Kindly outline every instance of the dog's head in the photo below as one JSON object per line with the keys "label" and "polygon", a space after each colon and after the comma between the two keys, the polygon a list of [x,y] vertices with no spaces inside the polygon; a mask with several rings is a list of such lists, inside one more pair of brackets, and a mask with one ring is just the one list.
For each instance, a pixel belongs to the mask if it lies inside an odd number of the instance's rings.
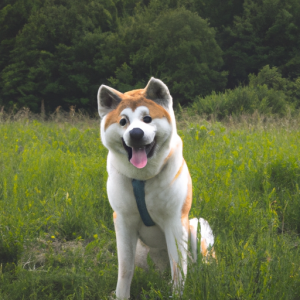
{"label": "dog's head", "polygon": [[104,85],[101,85],[98,92],[98,109],[101,120],[101,136],[103,144],[111,151],[119,155],[124,155],[124,159],[135,167],[141,169],[147,166],[156,157],[158,152],[164,147],[167,141],[171,139],[172,133],[176,130],[173,110],[172,105],[172,98],[166,85],[161,81],[152,77],[145,88],[124,93],[124,94],[114,89]]}

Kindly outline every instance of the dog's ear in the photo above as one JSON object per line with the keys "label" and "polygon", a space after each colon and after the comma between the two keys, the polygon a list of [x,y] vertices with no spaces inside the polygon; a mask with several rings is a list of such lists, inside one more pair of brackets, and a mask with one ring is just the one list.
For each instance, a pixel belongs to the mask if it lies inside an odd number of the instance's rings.
{"label": "dog's ear", "polygon": [[116,90],[105,85],[101,85],[98,91],[97,100],[98,98],[98,111],[101,118],[102,118],[111,111],[115,109],[121,101],[121,93]]}
{"label": "dog's ear", "polygon": [[152,100],[158,104],[168,109],[170,102],[172,105],[172,98],[169,91],[168,87],[160,80],[153,77],[149,80],[149,81],[145,89],[145,97],[148,99]]}

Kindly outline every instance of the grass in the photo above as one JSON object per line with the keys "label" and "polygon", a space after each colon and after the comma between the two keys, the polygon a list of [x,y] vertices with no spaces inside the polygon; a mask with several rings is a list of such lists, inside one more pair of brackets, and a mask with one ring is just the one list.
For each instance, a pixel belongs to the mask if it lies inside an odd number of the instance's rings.
{"label": "grass", "polygon": [[[108,299],[115,287],[117,278],[117,266],[116,247],[112,216],[106,193],[106,151],[99,139],[99,122],[85,118],[55,118],[51,121],[34,120],[24,113],[16,121],[2,119],[0,126],[0,288],[0,299]],[[222,123],[213,121],[208,122],[198,117],[189,118],[184,112],[178,115],[179,132],[184,142],[184,155],[193,179],[193,204],[190,217],[202,217],[208,220],[215,233],[217,260],[204,264],[200,258],[197,265],[190,269],[182,299],[300,299],[300,190],[300,163],[299,159],[300,141],[300,120],[290,118],[280,119],[264,118],[256,114],[247,117],[241,116],[239,120],[228,118]],[[132,299],[167,299],[171,293],[170,273],[158,274],[149,260],[150,272],[136,269],[132,285]]]}

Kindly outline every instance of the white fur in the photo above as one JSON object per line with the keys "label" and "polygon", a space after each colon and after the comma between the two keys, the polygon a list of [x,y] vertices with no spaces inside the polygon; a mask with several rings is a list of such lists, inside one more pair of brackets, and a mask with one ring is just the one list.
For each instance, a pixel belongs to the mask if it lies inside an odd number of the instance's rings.
{"label": "white fur", "polygon": [[[135,265],[146,266],[146,259],[148,252],[157,265],[164,261],[163,257],[168,253],[172,277],[176,289],[181,289],[183,280],[180,269],[186,276],[187,268],[187,256],[188,234],[181,221],[182,208],[188,192],[189,171],[182,155],[182,142],[176,131],[176,126],[171,97],[167,88],[160,80],[151,79],[147,86],[151,88],[149,95],[154,98],[158,88],[166,89],[158,95],[166,95],[166,99],[159,99],[158,103],[162,103],[169,113],[171,118],[170,124],[167,118],[153,119],[151,123],[143,123],[143,116],[149,115],[149,109],[145,106],[141,106],[133,111],[129,108],[124,109],[120,114],[128,120],[128,125],[122,127],[119,123],[114,123],[105,130],[106,115],[102,115],[105,110],[110,111],[107,107],[103,109],[99,106],[99,111],[102,116],[101,126],[101,138],[104,145],[108,148],[107,167],[108,174],[107,189],[109,201],[116,214],[114,221],[117,241],[118,263],[118,279],[116,291],[117,299],[128,299],[130,295],[130,286]],[[129,132],[134,128],[141,128],[144,132],[143,142],[148,145],[155,137],[156,143],[154,155],[148,159],[147,165],[141,169],[136,168],[128,160],[127,153],[122,144],[121,137],[129,147],[131,142]],[[156,225],[151,227],[144,226],[139,214],[131,182],[133,178],[140,180],[145,180],[145,199],[148,212]],[[192,250],[195,260],[197,255],[197,224],[196,230],[192,231]],[[184,165],[179,176],[175,178],[183,163]],[[173,148],[172,154],[166,162],[166,159]],[[101,102],[98,98],[98,103],[101,107]],[[115,90],[109,89],[110,93]],[[191,221],[194,226],[195,221]]]}
{"label": "white fur", "polygon": [[199,220],[201,228],[201,241],[205,240],[206,242],[207,247],[213,247],[214,243],[214,238],[213,233],[211,227],[210,227],[208,222],[202,218],[199,219]]}
{"label": "white fur", "polygon": [[[205,219],[201,218],[197,219],[198,218],[194,218],[189,221],[190,225],[191,241],[191,246],[192,254],[194,261],[197,261],[198,252],[197,254],[198,246],[198,241],[197,237],[198,229],[198,223],[200,223],[200,234],[201,236],[200,251],[202,254],[208,248],[212,248],[214,244],[214,238],[212,230],[208,223]],[[215,258],[215,254],[213,249],[210,254]],[[202,247],[203,241],[206,248],[206,249],[202,249]]]}

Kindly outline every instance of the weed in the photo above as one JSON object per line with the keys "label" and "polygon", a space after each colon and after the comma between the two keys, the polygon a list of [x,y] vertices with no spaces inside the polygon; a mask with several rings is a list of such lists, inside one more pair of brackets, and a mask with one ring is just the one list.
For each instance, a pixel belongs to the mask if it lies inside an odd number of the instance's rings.
{"label": "weed", "polygon": [[[115,237],[111,210],[106,193],[106,150],[100,143],[98,121],[74,114],[62,116],[58,110],[51,120],[43,121],[24,111],[17,117],[10,115],[0,120],[0,254],[1,260],[0,299],[107,299],[115,289],[117,277],[117,263]],[[209,221],[215,234],[215,248],[217,259],[204,264],[200,256],[196,266],[190,268],[183,295],[174,297],[185,299],[299,299],[300,291],[300,208],[299,119],[289,117],[280,119],[271,115],[263,116],[258,113],[228,117],[221,123],[196,116],[188,116],[185,110],[180,110],[179,132],[184,141],[184,153],[193,181],[193,204],[190,217],[203,217]],[[149,260],[150,267],[148,272],[136,268],[132,285],[132,299],[167,299],[171,292],[170,274],[157,272]]]}

